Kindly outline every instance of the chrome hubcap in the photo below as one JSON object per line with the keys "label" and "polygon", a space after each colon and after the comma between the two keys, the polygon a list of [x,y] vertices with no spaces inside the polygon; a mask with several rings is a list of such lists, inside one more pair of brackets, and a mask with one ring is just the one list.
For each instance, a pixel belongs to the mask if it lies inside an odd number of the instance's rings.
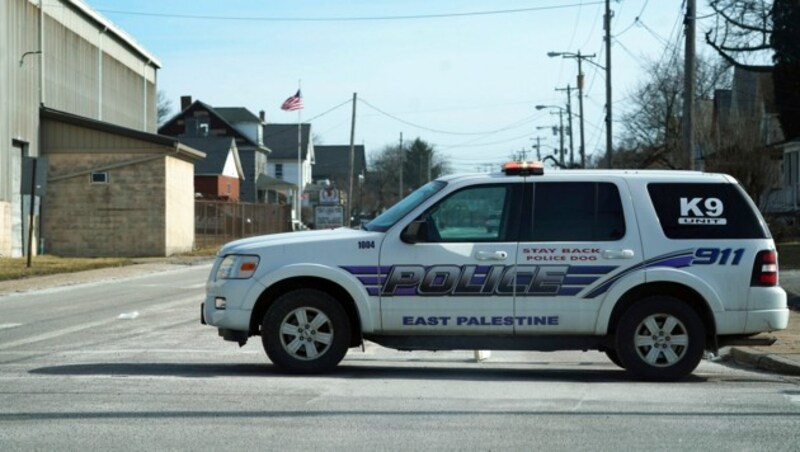
{"label": "chrome hubcap", "polygon": [[323,355],[330,348],[334,332],[332,322],[324,313],[316,309],[308,307],[302,307],[292,311],[282,320],[280,328],[280,339],[283,349],[296,359],[307,361],[316,359]]}
{"label": "chrome hubcap", "polygon": [[683,323],[677,318],[668,314],[654,314],[647,317],[638,325],[634,339],[637,353],[644,361],[653,366],[660,367],[668,367],[680,361],[687,352],[689,341],[688,333]]}

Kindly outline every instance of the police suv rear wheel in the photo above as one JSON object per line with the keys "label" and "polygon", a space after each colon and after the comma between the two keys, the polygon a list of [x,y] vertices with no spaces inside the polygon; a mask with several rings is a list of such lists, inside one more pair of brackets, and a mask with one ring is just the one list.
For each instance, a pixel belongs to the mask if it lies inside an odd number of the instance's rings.
{"label": "police suv rear wheel", "polygon": [[665,296],[654,296],[638,301],[621,316],[617,329],[616,342],[616,350],[622,365],[635,377],[646,380],[669,381],[679,379],[691,373],[698,365],[705,347],[704,327],[699,315],[686,303],[676,298]]}
{"label": "police suv rear wheel", "polygon": [[300,373],[317,373],[332,370],[343,358],[347,351],[350,334],[350,328],[348,318],[342,306],[331,296],[321,291],[309,289],[300,289],[285,294],[278,298],[266,313],[263,319],[261,332],[263,346],[270,360],[277,366],[286,371]]}
{"label": "police suv rear wheel", "polygon": [[609,359],[613,363],[617,366],[624,369],[624,366],[620,360],[616,350],[612,349],[607,349],[603,351]]}

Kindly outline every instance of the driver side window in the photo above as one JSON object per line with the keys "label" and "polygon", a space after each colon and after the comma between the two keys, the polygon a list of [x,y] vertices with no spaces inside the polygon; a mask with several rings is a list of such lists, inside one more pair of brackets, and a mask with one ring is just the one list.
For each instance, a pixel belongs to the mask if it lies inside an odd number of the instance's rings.
{"label": "driver side window", "polygon": [[511,227],[510,222],[509,207],[512,196],[512,185],[508,184],[488,185],[470,187],[459,191],[451,195],[432,208],[426,216],[426,220],[428,231],[427,242],[500,242],[509,240]]}

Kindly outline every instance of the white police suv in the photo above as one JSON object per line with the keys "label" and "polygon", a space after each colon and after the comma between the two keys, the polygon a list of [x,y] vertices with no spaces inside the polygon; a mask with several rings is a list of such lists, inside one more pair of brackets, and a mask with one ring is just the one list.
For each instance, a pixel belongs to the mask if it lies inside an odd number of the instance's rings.
{"label": "white police suv", "polygon": [[556,171],[545,175],[541,164],[509,164],[503,173],[444,177],[422,187],[359,230],[345,229],[299,232],[250,238],[226,244],[220,251],[209,277],[201,322],[217,327],[222,338],[244,344],[250,336],[259,335],[272,363],[291,372],[323,372],[337,366],[349,348],[368,340],[400,350],[599,350],[638,379],[673,380],[693,372],[705,352],[725,345],[755,343],[754,334],[786,328],[789,314],[785,292],[778,285],[778,258],[768,228],[752,201],[732,177],[720,174],[668,171]]}

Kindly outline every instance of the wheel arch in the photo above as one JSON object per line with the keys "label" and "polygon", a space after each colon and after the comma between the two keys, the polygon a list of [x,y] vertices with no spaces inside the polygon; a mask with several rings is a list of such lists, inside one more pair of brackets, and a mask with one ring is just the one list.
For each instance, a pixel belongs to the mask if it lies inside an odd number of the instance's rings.
{"label": "wheel arch", "polygon": [[343,287],[335,282],[321,277],[299,276],[284,279],[270,285],[261,293],[252,310],[249,327],[249,335],[259,335],[261,323],[265,313],[281,295],[299,289],[312,289],[327,293],[337,300],[345,310],[351,325],[350,346],[357,346],[361,344],[362,340],[361,334],[362,330],[362,324],[356,302],[349,292]]}
{"label": "wheel arch", "polygon": [[696,290],[684,284],[670,281],[655,281],[641,284],[630,289],[621,296],[612,309],[607,324],[606,334],[611,335],[615,334],[618,323],[624,312],[640,300],[653,296],[669,296],[684,301],[698,314],[703,323],[706,333],[706,344],[716,344],[716,324],[713,312],[707,300]]}

